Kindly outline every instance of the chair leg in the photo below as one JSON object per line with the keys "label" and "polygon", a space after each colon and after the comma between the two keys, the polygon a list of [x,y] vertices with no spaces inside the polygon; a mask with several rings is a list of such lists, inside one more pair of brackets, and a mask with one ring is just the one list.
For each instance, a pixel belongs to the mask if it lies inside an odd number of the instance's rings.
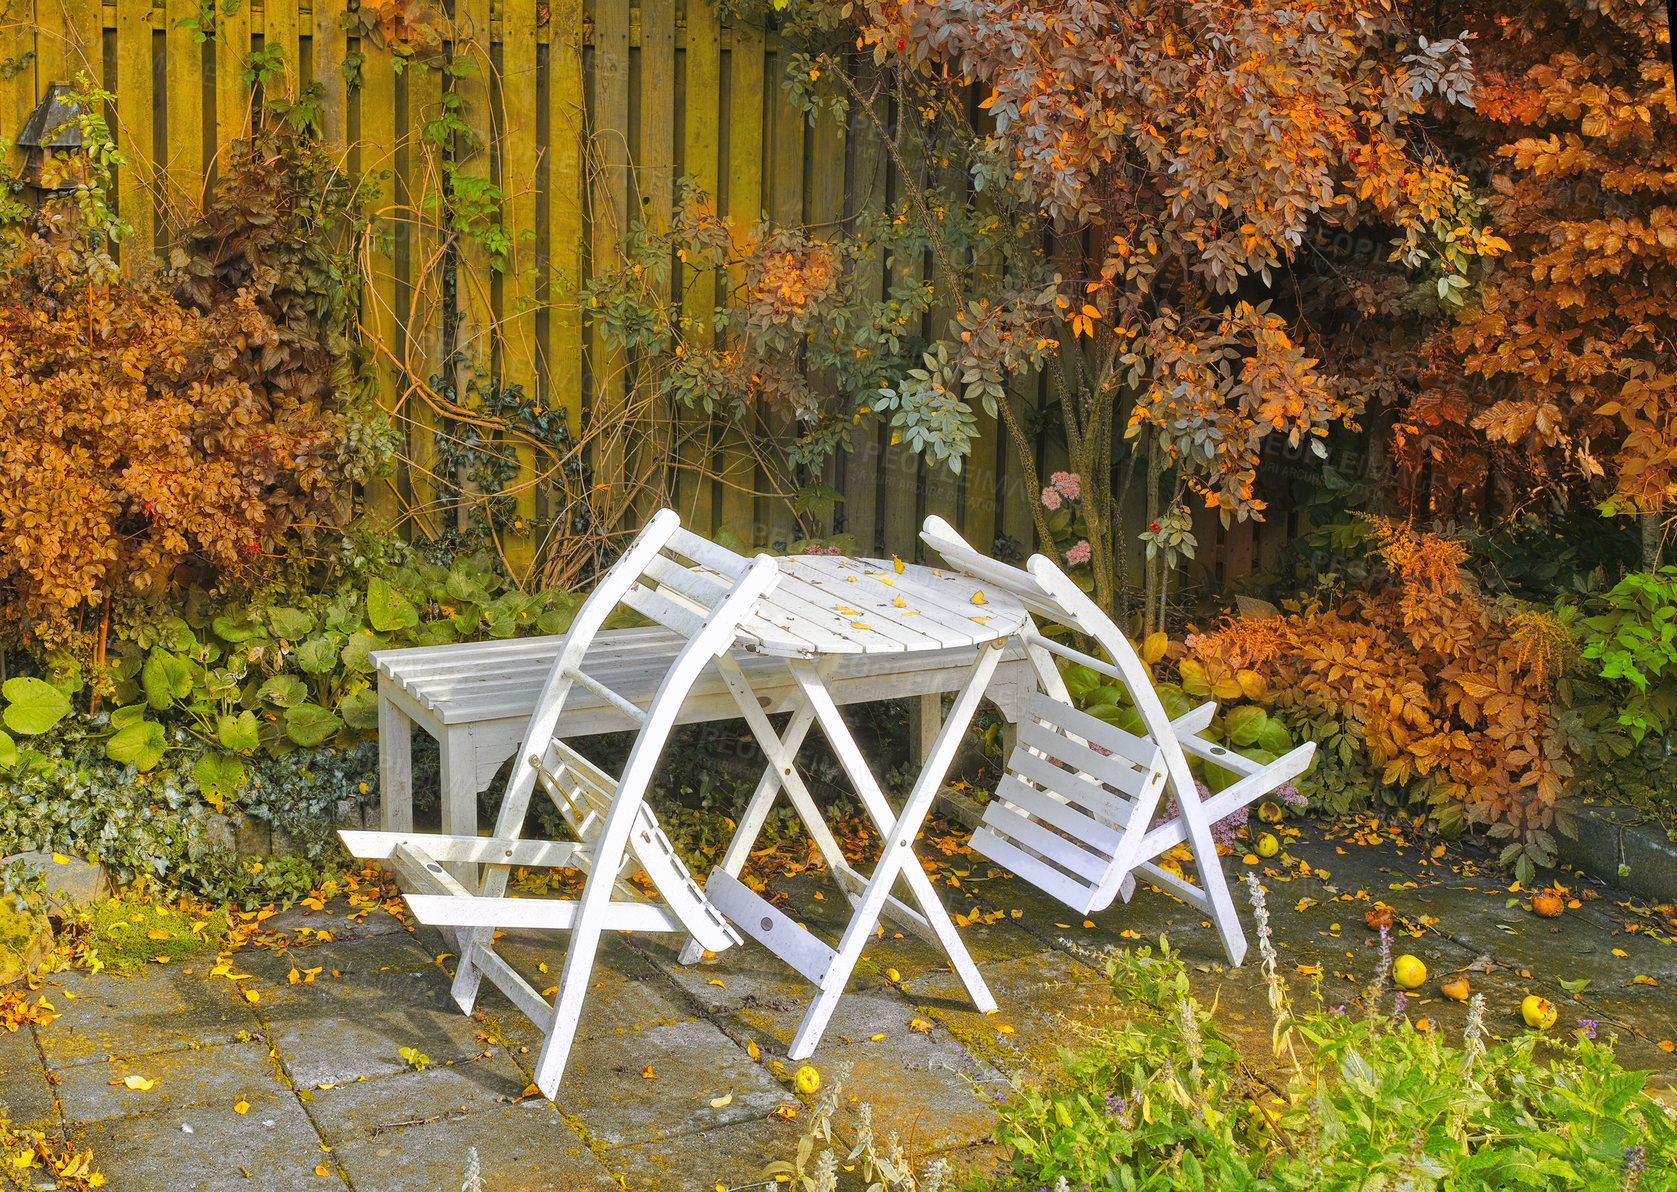
{"label": "chair leg", "polygon": [[[446,728],[440,743],[441,826],[444,835],[476,836],[477,832],[478,767],[470,724]],[[457,862],[448,866],[454,877],[468,888],[478,884],[477,865]]]}
{"label": "chair leg", "polygon": [[1238,966],[1242,963],[1247,947],[1246,937],[1228,887],[1222,865],[1207,821],[1196,796],[1190,793],[1186,801],[1180,798],[1182,820],[1198,874],[1200,887],[1210,905],[1210,915],[1232,964]]}

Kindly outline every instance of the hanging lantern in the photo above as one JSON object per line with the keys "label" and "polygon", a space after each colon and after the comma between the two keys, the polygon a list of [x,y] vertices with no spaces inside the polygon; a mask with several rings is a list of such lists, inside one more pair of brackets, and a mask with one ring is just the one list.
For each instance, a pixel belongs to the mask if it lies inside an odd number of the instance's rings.
{"label": "hanging lantern", "polygon": [[72,85],[64,81],[49,84],[44,97],[18,134],[15,144],[26,154],[22,178],[26,184],[48,193],[71,192],[86,181],[87,167],[80,121],[80,108]]}

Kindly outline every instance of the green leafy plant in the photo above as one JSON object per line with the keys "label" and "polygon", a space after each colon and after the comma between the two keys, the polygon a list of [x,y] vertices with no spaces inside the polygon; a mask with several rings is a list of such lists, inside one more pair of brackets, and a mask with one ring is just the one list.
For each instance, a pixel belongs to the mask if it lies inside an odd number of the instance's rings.
{"label": "green leafy plant", "polygon": [[1585,606],[1563,604],[1563,615],[1581,633],[1581,658],[1599,664],[1599,678],[1607,682],[1620,703],[1616,722],[1628,732],[1633,743],[1639,743],[1649,734],[1664,738],[1677,720],[1677,566],[1667,566],[1655,572],[1629,574],[1603,596]]}
{"label": "green leafy plant", "polygon": [[403,1047],[398,1050],[398,1055],[409,1068],[415,1071],[422,1071],[430,1065],[432,1061],[430,1057],[413,1047]]}
{"label": "green leafy plant", "polygon": [[1107,974],[1128,1007],[1120,1021],[1092,1032],[1086,1046],[1062,1052],[1063,1074],[1043,1090],[1022,1090],[1003,1107],[996,1137],[1013,1148],[1018,1186],[1156,1190],[1367,1188],[1487,1189],[1513,1187],[1596,1188],[1669,1187],[1669,1167],[1677,1157],[1677,1126],[1647,1091],[1647,1073],[1623,1071],[1590,1023],[1564,1043],[1534,1032],[1500,1043],[1486,1037],[1481,994],[1459,1047],[1420,1029],[1382,1003],[1389,982],[1379,972],[1360,1015],[1324,1006],[1317,982],[1307,1010],[1294,1010],[1264,934],[1266,980],[1270,985],[1278,1054],[1288,1058],[1283,1073],[1259,1071],[1239,1055],[1192,993],[1183,964],[1166,946],[1113,954]]}

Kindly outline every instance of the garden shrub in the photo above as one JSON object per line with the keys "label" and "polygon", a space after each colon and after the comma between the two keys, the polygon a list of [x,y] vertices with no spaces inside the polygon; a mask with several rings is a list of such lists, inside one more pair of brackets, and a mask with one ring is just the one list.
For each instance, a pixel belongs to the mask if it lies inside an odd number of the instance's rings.
{"label": "garden shrub", "polygon": [[1191,995],[1185,968],[1162,941],[1159,956],[1144,948],[1111,954],[1106,969],[1115,990],[1129,1004],[1123,1020],[1093,1032],[1088,1046],[1061,1052],[1064,1073],[1045,1089],[1020,1091],[1002,1109],[997,1139],[1012,1146],[1016,1186],[1098,1189],[1481,1189],[1517,1187],[1617,1189],[1673,1187],[1677,1123],[1646,1091],[1647,1073],[1621,1070],[1610,1039],[1596,1038],[1596,1023],[1585,1022],[1561,1042],[1533,1031],[1504,1042],[1491,1042],[1484,1028],[1483,995],[1476,995],[1461,1046],[1410,1025],[1399,993],[1386,1005],[1387,973],[1378,972],[1359,1012],[1325,1005],[1318,977],[1307,1009],[1295,1011],[1269,957],[1266,966],[1276,1017],[1277,1051],[1289,1057],[1282,1074],[1260,1074],[1220,1034],[1209,1011]]}
{"label": "garden shrub", "polygon": [[247,291],[200,312],[181,305],[156,280],[88,286],[75,249],[35,237],[24,243],[5,271],[6,296],[0,300],[0,547],[6,559],[0,579],[0,633],[36,646],[63,646],[114,602],[153,602],[200,567],[231,576],[244,574],[296,526],[326,517],[342,480],[335,462],[334,427],[318,397],[294,398],[259,385],[262,354],[281,341],[281,331]]}
{"label": "garden shrub", "polygon": [[1573,772],[1554,692],[1554,674],[1566,648],[1566,630],[1553,618],[1532,611],[1506,612],[1483,601],[1461,576],[1464,549],[1458,542],[1375,519],[1371,524],[1387,578],[1367,589],[1348,593],[1324,607],[1286,617],[1230,621],[1214,632],[1190,635],[1176,648],[1182,690],[1192,697],[1242,698],[1272,708],[1332,757],[1330,773],[1354,772],[1366,760],[1370,774],[1408,803],[1426,803],[1437,827],[1449,835],[1477,823],[1502,844],[1501,859],[1528,881],[1535,866],[1554,864],[1557,831],[1571,830],[1563,791]]}

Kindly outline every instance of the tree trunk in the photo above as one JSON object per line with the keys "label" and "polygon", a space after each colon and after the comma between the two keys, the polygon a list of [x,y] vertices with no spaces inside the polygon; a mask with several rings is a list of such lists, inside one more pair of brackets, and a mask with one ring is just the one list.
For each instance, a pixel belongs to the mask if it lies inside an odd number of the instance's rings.
{"label": "tree trunk", "polygon": [[1642,562],[1643,570],[1650,572],[1657,570],[1660,565],[1663,537],[1662,515],[1660,511],[1644,511],[1639,514],[1642,542]]}

